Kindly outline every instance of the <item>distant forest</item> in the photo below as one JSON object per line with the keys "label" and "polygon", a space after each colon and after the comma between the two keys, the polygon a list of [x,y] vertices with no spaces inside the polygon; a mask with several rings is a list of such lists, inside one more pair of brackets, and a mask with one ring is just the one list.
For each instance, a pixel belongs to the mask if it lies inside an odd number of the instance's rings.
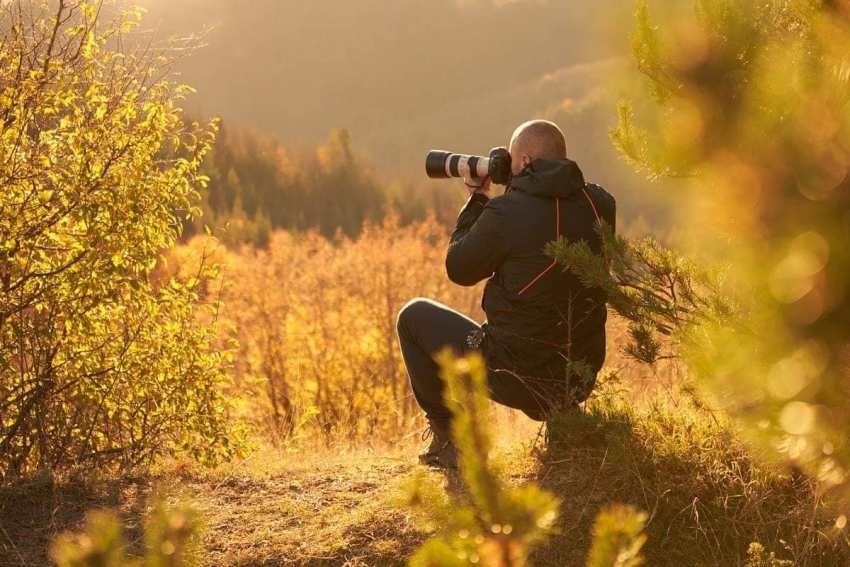
{"label": "distant forest", "polygon": [[[357,236],[365,221],[379,221],[390,208],[399,214],[402,223],[422,219],[432,213],[443,224],[452,223],[466,195],[458,181],[427,180],[424,173],[424,152],[409,157],[417,162],[403,175],[381,160],[381,167],[360,151],[348,129],[333,129],[325,141],[312,148],[293,147],[264,132],[226,122],[221,127],[214,149],[204,163],[203,171],[210,179],[201,204],[203,215],[186,223],[184,238],[204,231],[205,224],[228,245],[250,243],[264,248],[272,231],[278,229],[301,231],[314,229],[330,238],[339,231],[348,236]],[[616,195],[624,229],[639,233],[651,226],[662,233],[670,228],[668,220],[670,207],[675,205],[675,197],[663,202],[646,182],[617,157],[607,133],[616,118],[615,103],[599,89],[576,99],[567,99],[542,111],[539,115],[556,121],[567,133],[569,156],[580,164],[588,180],[604,185]],[[460,147],[452,147],[460,151],[475,151]]]}
{"label": "distant forest", "polygon": [[287,148],[273,137],[254,130],[224,124],[221,128],[214,149],[204,163],[203,172],[210,180],[200,203],[204,215],[186,222],[184,238],[203,232],[205,226],[229,245],[249,243],[265,248],[272,230],[283,229],[299,231],[314,229],[331,238],[339,231],[348,236],[357,236],[365,221],[382,219],[390,208],[400,215],[402,222],[423,219],[430,211],[445,221],[460,202],[462,192],[447,187],[443,190],[426,190],[421,187],[381,179],[370,163],[356,154],[348,131],[342,128],[331,131],[326,141],[311,151]]}

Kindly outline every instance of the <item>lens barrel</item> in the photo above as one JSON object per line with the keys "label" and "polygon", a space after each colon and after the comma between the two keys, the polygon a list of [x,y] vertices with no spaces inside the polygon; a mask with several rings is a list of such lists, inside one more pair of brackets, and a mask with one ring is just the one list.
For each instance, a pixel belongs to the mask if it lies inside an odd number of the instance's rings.
{"label": "lens barrel", "polygon": [[455,177],[465,177],[478,179],[486,177],[489,173],[490,159],[485,157],[460,154],[439,150],[433,150],[426,155],[426,173],[429,178],[440,179]]}

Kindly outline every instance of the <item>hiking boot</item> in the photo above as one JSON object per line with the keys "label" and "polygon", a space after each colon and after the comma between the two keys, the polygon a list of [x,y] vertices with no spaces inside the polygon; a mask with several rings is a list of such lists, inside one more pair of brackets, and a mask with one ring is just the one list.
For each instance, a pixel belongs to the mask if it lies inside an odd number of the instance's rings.
{"label": "hiking boot", "polygon": [[425,465],[432,467],[446,469],[457,469],[457,452],[450,436],[450,428],[448,422],[438,422],[433,420],[429,420],[429,427],[423,433],[423,441],[430,435],[431,439],[430,445],[425,452],[419,455],[419,463]]}

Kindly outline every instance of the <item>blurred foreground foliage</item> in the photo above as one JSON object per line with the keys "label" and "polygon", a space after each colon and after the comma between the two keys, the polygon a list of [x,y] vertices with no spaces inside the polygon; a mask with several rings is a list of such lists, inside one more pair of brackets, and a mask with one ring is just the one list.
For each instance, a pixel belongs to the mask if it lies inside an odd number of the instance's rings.
{"label": "blurred foreground foliage", "polygon": [[647,518],[646,514],[638,511],[630,506],[614,505],[598,514],[594,525],[592,546],[586,567],[637,567],[643,564],[643,559],[640,553],[642,547],[646,541],[646,537],[643,532]]}
{"label": "blurred foreground foliage", "polygon": [[[686,247],[695,260],[686,267],[677,256],[657,246],[609,239],[608,247],[614,270],[605,284],[617,309],[633,321],[638,358],[652,361],[660,353],[653,333],[674,331],[704,397],[737,419],[749,437],[771,455],[796,464],[845,497],[850,495],[850,445],[846,439],[850,424],[850,247],[850,15],[848,2],[797,0],[767,2],[748,0],[638,2],[633,56],[648,88],[646,96],[620,105],[620,124],[611,136],[623,155],[650,176],[675,176],[688,197],[679,217],[689,236]],[[565,260],[586,258],[580,247],[561,245],[549,251]],[[607,280],[602,267],[585,261],[584,277],[596,281]],[[637,289],[623,279],[624,267],[639,275]],[[717,274],[705,280],[699,273]],[[847,524],[843,514],[837,524]]]}
{"label": "blurred foreground foliage", "polygon": [[527,564],[528,553],[547,533],[556,518],[559,502],[553,495],[543,491],[533,484],[517,487],[505,486],[489,456],[493,442],[489,425],[489,398],[487,392],[485,363],[479,354],[457,359],[451,352],[445,351],[439,355],[440,373],[446,384],[445,400],[453,415],[452,435],[458,450],[461,491],[454,500],[447,497],[442,486],[419,478],[411,488],[410,505],[426,508],[431,522],[440,527],[441,535],[430,540],[411,557],[410,564],[414,566],[443,566],[480,565],[488,567],[518,567]]}
{"label": "blurred foreground foliage", "polygon": [[[424,475],[415,478],[410,487],[409,503],[424,512],[432,529],[439,526],[439,533],[423,545],[410,559],[411,566],[436,567],[479,565],[486,567],[520,567],[528,564],[532,550],[552,535],[560,504],[558,498],[533,483],[517,486],[506,485],[490,456],[493,445],[485,362],[478,353],[458,359],[448,350],[438,356],[442,376],[446,383],[445,400],[452,413],[452,435],[459,453],[459,479],[454,472],[447,472],[450,488],[448,496],[441,484]],[[643,533],[646,516],[629,506],[612,506],[599,514],[595,523],[592,546],[587,565],[591,567],[636,567],[642,563],[640,550],[645,540]]]}
{"label": "blurred foreground foliage", "polygon": [[200,303],[198,289],[215,271],[201,256],[186,279],[158,280],[153,276],[161,251],[172,246],[179,237],[182,218],[197,213],[198,190],[206,182],[198,170],[214,139],[216,125],[185,124],[178,103],[189,90],[170,81],[168,61],[159,48],[127,48],[141,13],[132,9],[111,22],[99,21],[99,2],[75,1],[32,3],[21,0],[0,4],[0,220],[0,481],[42,468],[56,470],[117,464],[126,468],[149,462],[158,455],[184,452],[208,461],[230,454],[231,442],[220,385],[226,378],[227,352],[214,348],[216,303]]}
{"label": "blurred foreground foliage", "polygon": [[88,512],[82,532],[61,534],[51,545],[50,555],[58,567],[188,567],[200,564],[199,545],[200,520],[197,511],[188,502],[179,502],[175,505],[169,505],[161,500],[156,502],[145,524],[145,553],[141,558],[128,555],[120,519],[112,512],[101,510]]}

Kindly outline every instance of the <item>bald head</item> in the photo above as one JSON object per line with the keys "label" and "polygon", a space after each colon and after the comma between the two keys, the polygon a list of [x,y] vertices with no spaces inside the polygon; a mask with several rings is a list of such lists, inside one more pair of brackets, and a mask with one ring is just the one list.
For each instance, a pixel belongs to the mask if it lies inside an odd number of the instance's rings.
{"label": "bald head", "polygon": [[510,142],[509,150],[512,158],[513,170],[514,175],[518,175],[527,164],[536,159],[561,160],[566,159],[566,143],[563,133],[557,125],[547,120],[533,120],[521,124],[514,132]]}

